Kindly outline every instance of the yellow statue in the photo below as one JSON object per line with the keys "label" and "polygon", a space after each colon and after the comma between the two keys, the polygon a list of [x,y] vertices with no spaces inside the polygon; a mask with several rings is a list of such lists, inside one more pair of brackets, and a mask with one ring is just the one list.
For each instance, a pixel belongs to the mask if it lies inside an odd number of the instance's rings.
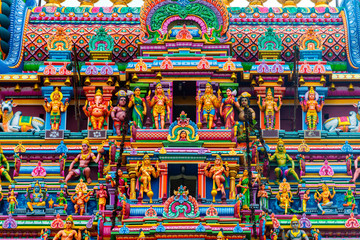
{"label": "yellow statue", "polygon": [[57,239],[64,240],[81,240],[81,229],[77,230],[79,231],[77,233],[76,230],[73,229],[74,227],[73,219],[71,215],[69,216],[68,216],[65,222],[65,229],[58,232],[53,239],[54,240],[59,240]]}
{"label": "yellow statue", "polygon": [[103,96],[103,95],[100,89],[98,89],[95,94],[94,99],[95,100],[88,102],[87,100],[85,103],[85,107],[84,105],[83,110],[86,116],[90,118],[91,125],[93,130],[100,130],[104,129],[104,126],[105,120],[109,115],[111,112],[111,101],[104,101]]}
{"label": "yellow statue", "polygon": [[[287,153],[286,155],[286,150],[284,146],[284,143],[280,138],[277,144],[276,150],[274,155],[270,156],[269,160],[272,161],[276,160],[278,165],[278,167],[276,167],[275,172],[277,178],[276,180],[276,184],[280,184],[279,183],[280,178],[286,178],[289,174],[293,176],[298,182],[302,182],[295,171],[295,165],[293,160]],[[287,167],[287,161],[291,162],[292,167],[290,168]]]}
{"label": "yellow statue", "polygon": [[152,192],[151,189],[151,174],[154,178],[158,178],[160,173],[160,169],[158,165],[159,161],[156,162],[156,171],[155,169],[151,164],[149,155],[146,154],[143,158],[143,160],[140,168],[140,165],[138,161],[137,164],[135,168],[136,174],[137,178],[138,176],[137,189],[140,181],[141,185],[139,191],[139,195],[142,199],[143,197],[143,192],[147,193]]}
{"label": "yellow statue", "polygon": [[289,188],[289,191],[288,189],[285,185],[281,191],[279,188],[279,191],[276,196],[276,197],[280,203],[279,206],[285,210],[285,214],[287,214],[288,210],[290,207],[290,203],[293,202],[292,198],[293,196]]}
{"label": "yellow statue", "polygon": [[[146,98],[147,101],[150,108],[152,108],[153,118],[155,126],[156,129],[160,129],[158,128],[164,129],[165,127],[165,117],[167,112],[167,118],[170,119],[170,107],[172,103],[172,99],[169,93],[169,98],[165,96],[165,95],[164,91],[160,82],[156,84],[155,91],[155,96],[150,100],[150,92],[149,90],[149,94]],[[160,127],[159,126],[159,116],[160,118]]]}
{"label": "yellow statue", "polygon": [[322,100],[320,104],[318,104],[318,100],[319,96],[317,92],[315,91],[313,87],[310,87],[310,89],[305,95],[305,102],[303,98],[302,99],[300,103],[301,106],[303,111],[306,112],[306,118],[305,122],[308,126],[308,130],[316,130],[316,126],[318,122],[318,113],[322,110],[324,103]]}
{"label": "yellow statue", "polygon": [[226,179],[229,175],[229,167],[226,161],[225,164],[225,168],[224,168],[222,159],[221,159],[220,155],[216,155],[215,164],[208,171],[209,165],[210,167],[210,162],[206,165],[204,169],[205,175],[206,176],[210,178],[212,178],[215,183],[217,188],[216,191],[221,191],[221,192],[224,197],[226,193],[225,192],[224,184],[222,183],[226,183]]}
{"label": "yellow statue", "polygon": [[[327,185],[326,184],[322,184],[322,191],[324,191],[320,194],[317,190],[314,195],[315,200],[319,203],[317,204],[318,208],[322,211],[322,214],[325,214],[325,212],[323,208],[324,206],[327,207],[331,207],[333,203],[334,202],[330,201],[335,195],[336,193],[334,187],[333,188],[333,193],[332,195]],[[321,203],[322,200],[322,205]]]}
{"label": "yellow statue", "polygon": [[260,111],[264,111],[265,113],[265,123],[266,129],[274,129],[275,125],[275,112],[279,112],[282,105],[281,97],[279,95],[279,106],[277,103],[274,99],[273,94],[271,88],[268,88],[266,97],[263,100],[261,105],[260,100],[261,96],[259,94],[257,103],[260,109]]}
{"label": "yellow statue", "polygon": [[44,108],[46,112],[50,112],[50,118],[51,130],[59,130],[60,125],[61,121],[61,112],[65,112],[69,105],[67,98],[64,105],[62,101],[63,95],[59,90],[57,86],[53,92],[52,92],[50,96],[51,102],[50,101],[49,103],[47,98],[45,98]]}
{"label": "yellow statue", "polygon": [[204,95],[200,97],[200,91],[199,89],[198,94],[196,97],[196,103],[198,107],[197,111],[198,113],[198,121],[199,119],[198,125],[200,129],[201,127],[201,119],[200,117],[201,109],[203,109],[202,114],[202,118],[203,120],[204,118],[208,125],[208,129],[212,129],[214,122],[214,117],[216,112],[215,108],[219,108],[222,100],[220,93],[220,89],[218,92],[218,97],[216,97],[213,93],[213,89],[211,83],[207,82]]}
{"label": "yellow statue", "polygon": [[224,236],[222,231],[220,230],[218,234],[217,235],[217,240],[226,240],[228,239],[224,237],[226,236]]}

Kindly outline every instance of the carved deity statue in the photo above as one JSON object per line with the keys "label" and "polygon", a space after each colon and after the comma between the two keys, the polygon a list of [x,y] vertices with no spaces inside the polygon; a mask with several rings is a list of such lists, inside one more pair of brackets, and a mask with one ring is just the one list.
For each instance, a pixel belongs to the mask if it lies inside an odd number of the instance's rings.
{"label": "carved deity statue", "polygon": [[94,130],[102,130],[106,119],[109,115],[111,111],[111,101],[110,101],[106,104],[105,104],[103,99],[103,95],[100,89],[98,89],[95,94],[94,99],[95,100],[88,102],[87,100],[83,109],[83,110],[86,115],[86,116],[90,118],[91,128]]}
{"label": "carved deity statue", "polygon": [[79,212],[80,215],[83,215],[85,211],[85,203],[87,203],[90,199],[90,195],[94,194],[93,193],[93,191],[89,191],[88,193],[85,192],[81,189],[80,189],[76,191],[71,198],[71,200],[74,204],[75,214],[76,214]]}
{"label": "carved deity statue", "polygon": [[8,196],[7,200],[9,203],[8,214],[13,214],[15,209],[16,209],[16,205],[18,205],[18,203],[17,199],[14,194],[14,190],[11,190],[10,196]]}
{"label": "carved deity statue", "polygon": [[230,129],[235,125],[234,116],[234,106],[238,109],[240,109],[240,106],[237,98],[236,97],[237,92],[235,89],[234,92],[231,88],[227,88],[226,93],[227,97],[222,99],[222,102],[220,108],[220,115],[223,117],[225,125],[225,129]]}
{"label": "carved deity statue", "polygon": [[58,197],[57,196],[56,203],[55,202],[54,207],[64,207],[64,212],[65,214],[68,206],[67,201],[64,195],[64,192],[61,190]]}
{"label": "carved deity statue", "polygon": [[358,161],[360,160],[360,156],[359,156],[355,159],[354,163],[355,171],[353,174],[353,176],[351,180],[349,181],[351,182],[355,182],[359,176],[360,174],[360,168],[358,168]]}
{"label": "carved deity statue", "polygon": [[265,189],[265,184],[262,183],[260,186],[260,188],[257,194],[257,196],[259,199],[260,210],[267,209],[268,209],[268,203],[269,197],[267,191]]}
{"label": "carved deity statue", "polygon": [[345,207],[351,207],[353,212],[354,208],[355,210],[356,204],[356,203],[354,195],[350,187],[349,188],[345,195],[344,199],[345,203],[342,205]]}
{"label": "carved deity statue", "polygon": [[318,122],[318,113],[322,110],[324,103],[321,99],[320,104],[318,102],[319,96],[317,92],[315,91],[313,87],[310,87],[310,89],[305,95],[305,101],[303,97],[302,96],[300,104],[301,106],[303,111],[306,112],[306,119],[305,121],[308,127],[308,130],[316,130],[316,126]]}
{"label": "carved deity statue", "polygon": [[133,91],[134,91],[130,98],[128,106],[129,108],[133,107],[132,114],[132,119],[137,128],[138,128],[142,129],[143,127],[144,116],[146,116],[147,110],[146,106],[145,99],[140,97],[141,91],[139,87],[135,87]]}
{"label": "carved deity statue", "polygon": [[51,130],[59,130],[59,129],[61,122],[61,112],[65,112],[67,109],[69,105],[68,99],[65,100],[65,104],[64,105],[62,101],[63,95],[59,90],[57,86],[55,89],[50,95],[51,102],[50,103],[46,97],[45,99],[44,108],[46,112],[50,112],[50,120]]}
{"label": "carved deity statue", "polygon": [[264,111],[265,113],[265,123],[266,129],[274,129],[275,127],[275,112],[279,112],[282,105],[281,97],[279,95],[279,106],[277,103],[274,99],[273,94],[271,88],[268,88],[266,97],[263,100],[261,104],[260,101],[260,96],[259,94],[257,103],[260,109],[260,111]]}
{"label": "carved deity statue", "polygon": [[112,108],[111,115],[112,120],[113,118],[114,123],[114,127],[116,131],[117,136],[120,136],[125,124],[126,112],[127,94],[124,90],[120,90],[116,95],[118,98],[118,102],[116,106]]}
{"label": "carved deity statue", "polygon": [[106,204],[106,200],[108,196],[107,192],[104,188],[104,185],[102,184],[100,184],[100,189],[96,191],[96,196],[98,199],[98,207],[99,211],[102,211],[102,213],[105,209]]}
{"label": "carved deity statue", "polygon": [[287,214],[289,208],[291,208],[290,205],[293,201],[292,198],[293,196],[291,192],[287,187],[283,187],[281,191],[279,188],[279,191],[276,196],[280,204],[279,205],[281,208],[285,210],[285,214]]}
{"label": "carved deity statue", "polygon": [[305,194],[303,196],[302,202],[302,206],[303,212],[306,212],[307,210],[307,201],[310,200],[310,194],[309,196],[310,192],[310,191],[308,188],[305,192]]}
{"label": "carved deity statue", "polygon": [[8,161],[3,153],[3,150],[1,144],[0,147],[0,176],[4,176],[9,182],[14,182],[11,178],[8,172],[9,172],[10,168]]}
{"label": "carved deity statue", "polygon": [[214,188],[216,185],[216,190],[217,192],[221,191],[222,195],[222,196],[226,196],[225,190],[224,183],[227,184],[227,178],[229,175],[229,167],[226,161],[225,164],[225,168],[221,157],[217,153],[215,160],[214,166],[212,166],[209,171],[210,163],[209,161],[207,165],[206,165],[204,169],[205,175],[206,176],[213,179],[214,183]]}
{"label": "carved deity statue", "polygon": [[209,81],[206,85],[204,95],[200,97],[200,89],[197,96],[196,97],[196,103],[198,107],[197,109],[199,122],[198,121],[198,126],[202,127],[201,126],[201,121],[200,114],[202,109],[202,118],[203,120],[204,118],[208,125],[207,126],[208,129],[212,129],[212,128],[214,124],[214,117],[216,112],[216,108],[219,108],[222,99],[220,95],[220,89],[218,92],[218,97],[217,97],[213,94],[213,90],[212,86],[210,82]]}
{"label": "carved deity statue", "polygon": [[298,229],[300,224],[300,223],[297,217],[294,215],[290,223],[291,227],[291,230],[288,230],[286,234],[285,235],[285,231],[282,232],[282,240],[308,240],[308,238],[305,232],[306,231],[300,230]]}
{"label": "carved deity statue", "polygon": [[74,227],[73,219],[71,215],[69,216],[68,216],[65,222],[65,229],[58,232],[53,239],[54,240],[81,240],[81,228],[77,231],[73,229]]}
{"label": "carved deity statue", "polygon": [[243,197],[243,201],[242,205],[243,209],[249,209],[250,203],[250,199],[249,184],[251,184],[249,177],[248,169],[247,171],[246,168],[243,172],[243,176],[239,179],[239,183],[235,186],[238,187],[240,187],[240,191],[242,194],[244,198]]}
{"label": "carved deity statue", "polygon": [[137,162],[137,164],[135,168],[136,174],[138,178],[137,182],[137,186],[138,186],[140,182],[141,185],[139,191],[139,197],[143,199],[143,192],[147,193],[152,192],[151,187],[151,176],[155,178],[158,178],[160,173],[160,169],[158,165],[159,163],[157,160],[156,165],[156,171],[155,169],[151,164],[149,155],[145,154],[141,166],[141,168],[139,162]]}
{"label": "carved deity statue", "polygon": [[333,203],[334,202],[330,201],[335,195],[336,193],[334,187],[333,188],[333,193],[332,195],[327,185],[326,184],[322,184],[322,190],[323,192],[321,194],[317,191],[315,192],[314,197],[317,202],[318,209],[319,208],[322,212],[322,214],[325,214],[323,207],[331,207]]}
{"label": "carved deity statue", "polygon": [[45,187],[43,191],[38,181],[37,181],[33,188],[32,192],[31,193],[28,187],[27,189],[26,196],[27,202],[28,200],[27,205],[31,212],[31,214],[33,214],[35,213],[33,207],[34,206],[44,206],[45,208],[47,198],[48,198],[47,190]]}
{"label": "carved deity statue", "polygon": [[[293,160],[286,152],[285,145],[284,147],[284,142],[280,139],[279,138],[275,152],[269,159],[271,161],[276,161],[278,166],[276,167],[275,172],[277,178],[276,180],[276,184],[277,184],[281,183],[279,182],[280,178],[285,178],[289,175],[292,175],[298,182],[302,182],[295,171],[295,165]],[[292,167],[288,169],[287,162],[291,162]]]}
{"label": "carved deity statue", "polygon": [[[147,101],[150,108],[152,108],[152,113],[155,126],[156,129],[164,129],[165,127],[165,119],[166,115],[169,120],[170,120],[171,107],[172,102],[172,98],[170,95],[170,91],[168,91],[168,97],[166,97],[164,91],[160,82],[156,84],[155,89],[155,95],[150,101],[150,92],[149,90],[149,94],[146,98]],[[159,123],[159,117],[160,119],[160,126]]]}

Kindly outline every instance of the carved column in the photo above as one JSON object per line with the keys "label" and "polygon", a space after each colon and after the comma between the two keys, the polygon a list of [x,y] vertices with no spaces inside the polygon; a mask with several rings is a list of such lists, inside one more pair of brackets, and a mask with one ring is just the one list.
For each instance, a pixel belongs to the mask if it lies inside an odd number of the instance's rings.
{"label": "carved column", "polygon": [[163,163],[159,164],[160,171],[159,182],[159,198],[163,198],[164,194],[168,195],[167,194],[168,178],[168,164],[166,163]]}
{"label": "carved column", "polygon": [[207,165],[204,163],[199,163],[198,166],[198,195],[202,198],[206,198],[206,176],[204,174],[204,167]]}
{"label": "carved column", "polygon": [[136,184],[136,178],[135,165],[137,164],[127,164],[127,169],[129,174],[130,180],[130,199],[136,199],[136,188],[135,190]]}
{"label": "carved column", "polygon": [[236,198],[236,194],[235,183],[236,177],[239,167],[237,164],[231,164],[230,166],[229,164],[230,171],[230,175],[229,173],[230,179],[230,184],[229,199],[234,199]]}

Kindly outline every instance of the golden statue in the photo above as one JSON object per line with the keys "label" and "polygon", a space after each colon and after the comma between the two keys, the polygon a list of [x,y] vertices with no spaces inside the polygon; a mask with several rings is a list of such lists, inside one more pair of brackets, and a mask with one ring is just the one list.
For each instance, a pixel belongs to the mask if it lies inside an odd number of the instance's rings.
{"label": "golden statue", "polygon": [[[160,173],[159,162],[158,160],[156,163],[156,169],[151,165],[150,158],[148,154],[145,154],[142,161],[141,168],[139,162],[137,162],[137,164],[135,168],[136,176],[138,177],[137,188],[139,191],[139,197],[143,199],[143,193],[145,192],[150,199],[150,201],[151,201],[153,194],[152,190],[151,189],[151,176],[155,177],[153,178],[158,178]],[[140,190],[138,187],[139,183],[141,183]]]}
{"label": "golden statue", "polygon": [[[221,191],[222,195],[226,196],[225,190],[224,183],[226,183],[226,179],[229,175],[229,167],[226,161],[225,164],[225,169],[223,163],[223,162],[220,156],[217,153],[214,165],[208,171],[209,165],[210,167],[210,162],[206,165],[204,169],[205,175],[206,176],[213,179],[214,184],[213,191],[215,188],[216,192]],[[215,187],[216,184],[216,189]]]}
{"label": "golden statue", "polygon": [[81,229],[77,230],[79,231],[77,233],[76,230],[73,229],[74,227],[73,219],[71,215],[69,216],[68,216],[65,222],[65,229],[58,232],[53,239],[54,240],[59,240],[57,239],[64,240],[81,240]]}
{"label": "golden statue", "polygon": [[60,125],[61,121],[61,112],[65,112],[68,108],[69,104],[68,100],[66,100],[64,105],[62,101],[63,96],[64,95],[60,92],[58,87],[54,88],[56,89],[50,94],[51,103],[50,101],[49,103],[47,98],[45,98],[44,108],[46,112],[50,112],[50,120],[51,130],[59,130]]}
{"label": "golden statue", "polygon": [[210,82],[209,82],[207,83],[206,84],[205,91],[204,95],[200,97],[200,91],[199,89],[198,94],[196,97],[196,103],[198,106],[197,113],[198,111],[198,127],[201,128],[201,116],[200,118],[201,109],[203,109],[202,114],[202,119],[206,119],[205,120],[208,124],[207,128],[210,129],[213,127],[214,122],[213,122],[216,111],[215,107],[216,108],[219,108],[222,100],[220,93],[221,93],[219,88],[218,94],[218,98],[213,94],[213,90],[212,86]]}
{"label": "golden statue", "polygon": [[281,192],[279,188],[279,191],[276,196],[276,197],[280,203],[279,206],[285,210],[285,214],[287,214],[288,210],[290,207],[290,203],[294,202],[293,201],[292,198],[293,196],[289,188],[289,191],[288,188],[285,186],[282,190]]}
{"label": "golden statue", "polygon": [[[322,214],[325,214],[325,212],[323,208],[324,206],[327,207],[331,207],[333,203],[334,202],[330,201],[335,195],[336,193],[334,187],[333,188],[333,193],[332,195],[327,185],[326,184],[322,184],[322,191],[324,191],[320,194],[316,189],[316,191],[314,195],[315,200],[319,203],[317,203],[318,208],[322,211]],[[322,205],[321,203],[322,200]]]}
{"label": "golden statue", "polygon": [[274,129],[275,127],[275,112],[279,112],[282,105],[281,97],[279,95],[278,99],[279,104],[274,100],[273,93],[271,89],[272,88],[268,88],[266,97],[262,100],[262,103],[260,103],[260,95],[258,95],[258,99],[257,103],[259,107],[260,111],[264,111],[265,117],[265,123],[266,129]]}
{"label": "golden statue", "polygon": [[111,101],[107,102],[103,100],[103,95],[100,89],[98,89],[95,94],[94,99],[94,100],[89,102],[89,104],[87,100],[83,109],[83,110],[86,116],[90,118],[91,125],[93,130],[100,130],[104,129],[104,125],[106,118],[110,115],[111,111]]}

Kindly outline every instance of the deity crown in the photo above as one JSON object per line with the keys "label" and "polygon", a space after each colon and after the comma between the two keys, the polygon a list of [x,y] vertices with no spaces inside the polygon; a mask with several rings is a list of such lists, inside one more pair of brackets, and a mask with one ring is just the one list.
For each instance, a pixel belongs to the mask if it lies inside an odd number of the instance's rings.
{"label": "deity crown", "polygon": [[88,140],[84,139],[82,142],[82,144],[86,144],[89,148],[90,146],[90,144]]}
{"label": "deity crown", "polygon": [[309,93],[315,93],[314,88],[312,85],[309,90]]}
{"label": "deity crown", "polygon": [[295,221],[298,222],[299,222],[299,221],[296,215],[293,215],[292,220],[291,218],[291,223]]}
{"label": "deity crown", "polygon": [[272,92],[270,87],[269,89],[268,87],[267,94],[270,93],[272,96]]}
{"label": "deity crown", "polygon": [[70,221],[72,223],[72,227],[74,227],[74,224],[72,215],[69,215],[66,219],[66,221],[64,222]]}
{"label": "deity crown", "polygon": [[98,89],[95,94],[95,96],[102,96],[103,95],[100,89]]}

